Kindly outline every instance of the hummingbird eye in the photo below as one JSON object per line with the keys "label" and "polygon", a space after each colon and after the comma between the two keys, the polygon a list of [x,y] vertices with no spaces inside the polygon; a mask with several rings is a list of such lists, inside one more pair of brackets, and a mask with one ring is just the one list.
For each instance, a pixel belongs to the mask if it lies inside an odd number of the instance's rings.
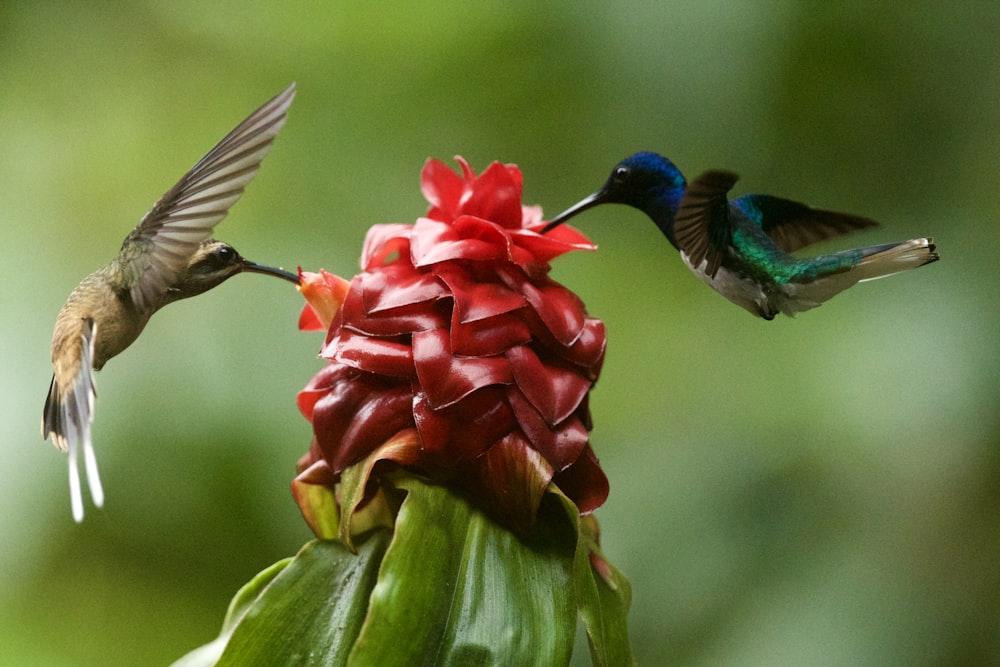
{"label": "hummingbird eye", "polygon": [[237,255],[234,249],[228,246],[220,246],[214,250],[213,254],[215,258],[220,265],[227,265],[232,263],[236,259]]}
{"label": "hummingbird eye", "polygon": [[627,178],[630,172],[629,168],[625,166],[617,166],[614,171],[612,177],[616,182],[624,182]]}

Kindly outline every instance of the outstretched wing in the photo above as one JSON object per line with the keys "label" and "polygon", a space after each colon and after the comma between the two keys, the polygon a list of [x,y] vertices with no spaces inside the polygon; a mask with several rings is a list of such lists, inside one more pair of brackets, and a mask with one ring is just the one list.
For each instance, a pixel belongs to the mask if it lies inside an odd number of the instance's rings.
{"label": "outstretched wing", "polygon": [[778,247],[787,252],[792,252],[817,242],[838,236],[856,230],[877,226],[875,221],[862,217],[811,208],[804,204],[768,195],[750,194],[733,199],[732,204],[738,208],[750,219],[759,224],[764,232],[768,234]]}
{"label": "outstretched wing", "polygon": [[711,170],[700,175],[686,187],[675,221],[674,232],[680,249],[694,268],[706,261],[705,272],[709,277],[715,277],[722,259],[721,249],[729,243],[728,204],[726,195],[739,178],[735,173],[725,171]]}
{"label": "outstretched wing", "polygon": [[202,241],[209,239],[215,226],[225,217],[229,209],[241,196],[246,185],[256,174],[275,137],[285,123],[287,111],[295,95],[295,83],[266,103],[240,123],[189,171],[177,184],[161,197],[126,239],[122,249],[129,248],[122,269],[130,274],[132,299],[141,308],[153,306],[174,282]]}

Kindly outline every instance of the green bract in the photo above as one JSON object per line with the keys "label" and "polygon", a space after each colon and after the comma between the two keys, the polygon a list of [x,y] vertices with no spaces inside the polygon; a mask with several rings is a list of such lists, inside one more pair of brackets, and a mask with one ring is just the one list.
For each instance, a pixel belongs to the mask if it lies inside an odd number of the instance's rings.
{"label": "green bract", "polygon": [[595,521],[580,518],[577,508],[554,487],[545,496],[536,529],[526,538],[517,537],[453,491],[403,472],[382,480],[402,497],[393,531],[380,526],[354,539],[356,554],[338,540],[311,541],[294,558],[280,562],[260,574],[234,597],[219,639],[183,657],[174,667],[214,665],[344,665],[380,667],[426,665],[563,665],[569,663],[578,617],[587,633],[594,665],[632,665],[625,620],[631,594],[628,582],[599,554]]}

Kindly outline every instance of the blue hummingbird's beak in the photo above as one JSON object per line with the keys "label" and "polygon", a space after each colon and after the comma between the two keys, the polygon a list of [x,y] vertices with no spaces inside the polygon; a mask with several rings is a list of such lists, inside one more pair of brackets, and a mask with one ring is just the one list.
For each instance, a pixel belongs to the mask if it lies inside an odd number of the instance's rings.
{"label": "blue hummingbird's beak", "polygon": [[607,201],[608,194],[606,189],[602,189],[585,198],[576,204],[567,209],[550,220],[548,224],[539,232],[543,234],[568,221],[567,220],[584,211]]}

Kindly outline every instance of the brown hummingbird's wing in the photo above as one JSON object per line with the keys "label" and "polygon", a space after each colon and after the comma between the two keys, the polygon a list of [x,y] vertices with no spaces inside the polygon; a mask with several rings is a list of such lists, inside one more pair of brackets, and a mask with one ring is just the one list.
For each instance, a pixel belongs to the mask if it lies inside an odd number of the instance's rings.
{"label": "brown hummingbird's wing", "polygon": [[246,185],[256,174],[275,137],[286,121],[286,114],[295,94],[295,83],[266,103],[240,123],[189,171],[186,175],[157,202],[125,240],[122,247],[122,270],[128,273],[133,301],[142,309],[158,306],[164,294],[175,281],[201,243],[211,237],[212,231],[242,194]]}
{"label": "brown hummingbird's wing", "polygon": [[768,195],[750,194],[735,198],[731,203],[747,215],[751,220],[758,221],[764,232],[768,234],[778,247],[787,252],[792,252],[817,242],[838,236],[856,230],[877,226],[875,221],[863,217],[812,208],[804,204]]}
{"label": "brown hummingbird's wing", "polygon": [[93,318],[84,318],[79,338],[74,337],[79,346],[58,361],[55,370],[43,411],[42,428],[43,440],[51,435],[56,446],[63,451],[68,451],[69,465],[69,478],[73,517],[78,522],[82,521],[84,513],[78,461],[79,450],[82,446],[88,485],[94,503],[98,508],[103,505],[104,495],[98,472],[91,436],[91,425],[96,394],[92,368],[97,328]]}
{"label": "brown hummingbird's wing", "polygon": [[675,218],[674,234],[679,247],[694,268],[707,261],[705,271],[710,278],[716,275],[723,256],[719,249],[728,243],[728,201],[726,195],[739,178],[735,173],[713,170],[703,173],[687,186]]}

